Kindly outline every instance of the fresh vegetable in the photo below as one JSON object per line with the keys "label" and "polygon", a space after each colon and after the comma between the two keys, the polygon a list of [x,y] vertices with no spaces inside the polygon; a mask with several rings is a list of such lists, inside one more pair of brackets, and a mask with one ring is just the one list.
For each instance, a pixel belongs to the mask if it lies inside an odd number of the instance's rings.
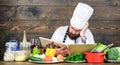
{"label": "fresh vegetable", "polygon": [[49,48],[47,48],[45,53],[46,57],[54,57],[56,53],[56,49],[54,49],[51,47]]}
{"label": "fresh vegetable", "polygon": [[107,60],[120,60],[120,47],[112,47],[114,48],[110,48],[107,52],[106,54]]}
{"label": "fresh vegetable", "polygon": [[108,47],[104,52],[104,60],[108,60],[107,59],[106,55],[108,50],[110,49]]}
{"label": "fresh vegetable", "polygon": [[58,62],[57,58],[56,57],[52,57],[52,62]]}
{"label": "fresh vegetable", "polygon": [[98,52],[102,50],[107,46],[101,43],[98,43],[96,47],[91,50],[93,52]]}
{"label": "fresh vegetable", "polygon": [[62,61],[66,58],[62,57],[64,56],[60,54],[58,56],[57,54],[57,59],[58,61]]}
{"label": "fresh vegetable", "polygon": [[40,54],[42,55],[34,55],[34,57],[40,58],[44,59],[46,57],[45,54]]}
{"label": "fresh vegetable", "polygon": [[41,58],[31,56],[30,59],[32,61],[38,61],[43,62],[45,61]]}
{"label": "fresh vegetable", "polygon": [[32,56],[41,54],[40,53],[40,48],[39,50],[38,46],[35,46],[33,49],[33,51],[31,55]]}
{"label": "fresh vegetable", "polygon": [[40,58],[44,59],[46,57],[45,54],[42,54],[41,56],[40,54]]}
{"label": "fresh vegetable", "polygon": [[61,48],[61,47],[53,42],[49,42],[51,43],[48,43],[44,46],[39,47],[41,52],[41,53],[45,53],[47,48],[48,48],[52,47],[53,49],[56,48]]}
{"label": "fresh vegetable", "polygon": [[85,61],[85,55],[79,52],[78,52],[74,53],[74,54],[69,56],[65,58],[65,61]]}
{"label": "fresh vegetable", "polygon": [[45,57],[44,60],[44,62],[52,62],[52,57]]}

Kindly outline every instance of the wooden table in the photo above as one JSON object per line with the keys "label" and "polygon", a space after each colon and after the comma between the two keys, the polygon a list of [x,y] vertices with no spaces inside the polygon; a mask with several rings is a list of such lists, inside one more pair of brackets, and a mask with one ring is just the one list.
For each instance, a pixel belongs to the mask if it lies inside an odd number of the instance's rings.
{"label": "wooden table", "polygon": [[[41,65],[120,65],[120,63],[55,63],[53,64],[38,64]],[[26,61],[28,62],[10,62],[0,61],[0,65],[38,65],[37,63],[33,63]]]}

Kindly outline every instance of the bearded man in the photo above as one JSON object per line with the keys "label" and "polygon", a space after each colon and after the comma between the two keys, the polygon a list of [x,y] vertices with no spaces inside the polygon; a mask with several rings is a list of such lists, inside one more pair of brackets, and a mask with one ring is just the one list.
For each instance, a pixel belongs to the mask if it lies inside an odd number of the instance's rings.
{"label": "bearded man", "polygon": [[[88,21],[93,13],[93,8],[90,6],[84,3],[78,3],[78,4],[75,9],[73,13],[73,15],[71,19],[70,20],[70,24],[67,26],[62,26],[56,29],[56,30],[53,34],[51,38],[52,41],[61,43],[66,44],[93,44],[95,43],[93,35],[91,31],[90,30],[89,28],[88,30],[89,23]],[[60,53],[66,54],[68,50],[67,48],[65,51],[66,46],[65,48],[61,48],[65,50]]]}

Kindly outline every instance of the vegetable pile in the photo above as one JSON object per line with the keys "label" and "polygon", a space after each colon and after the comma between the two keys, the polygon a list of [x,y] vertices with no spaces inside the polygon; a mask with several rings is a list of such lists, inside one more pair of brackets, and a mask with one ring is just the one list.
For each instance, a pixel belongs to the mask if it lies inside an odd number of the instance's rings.
{"label": "vegetable pile", "polygon": [[120,60],[120,47],[115,47],[111,48],[108,50],[106,56],[108,61],[109,60]]}
{"label": "vegetable pile", "polygon": [[66,57],[65,61],[85,61],[85,56],[79,52],[78,52],[74,53],[74,54],[67,57]]}
{"label": "vegetable pile", "polygon": [[56,45],[52,42],[53,43],[49,43],[45,46],[47,47],[38,48],[38,46],[36,46],[34,47],[29,59],[30,61],[34,61],[45,62],[53,62],[64,61],[65,58],[61,55],[60,54],[56,56],[55,57],[56,51],[55,47],[56,48],[61,48],[57,45]]}
{"label": "vegetable pile", "polygon": [[[53,62],[66,61],[64,62],[70,61],[68,62],[73,61],[71,62],[75,61],[80,62],[78,61],[83,62],[87,61],[86,60],[85,54],[83,54],[79,52],[77,52],[71,55],[65,57],[62,55],[61,54],[57,55],[56,54],[56,48],[62,48],[60,46],[56,45],[52,42],[53,43],[49,43],[45,46],[47,47],[38,48],[38,46],[36,46],[34,47],[32,52],[30,56],[30,59],[28,59],[32,61],[47,62]],[[105,55],[104,58],[104,60],[120,60],[120,47],[115,47],[113,48],[108,49],[110,48],[108,48],[104,51],[103,51]],[[96,47],[91,50],[90,52],[99,52],[105,48],[107,46],[102,43],[98,43]]]}

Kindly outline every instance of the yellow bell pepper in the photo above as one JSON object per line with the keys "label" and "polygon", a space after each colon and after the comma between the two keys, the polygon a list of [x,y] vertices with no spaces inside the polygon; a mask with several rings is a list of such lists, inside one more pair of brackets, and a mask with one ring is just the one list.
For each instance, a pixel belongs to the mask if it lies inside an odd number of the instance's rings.
{"label": "yellow bell pepper", "polygon": [[56,49],[47,48],[45,53],[46,57],[54,57],[56,53]]}

